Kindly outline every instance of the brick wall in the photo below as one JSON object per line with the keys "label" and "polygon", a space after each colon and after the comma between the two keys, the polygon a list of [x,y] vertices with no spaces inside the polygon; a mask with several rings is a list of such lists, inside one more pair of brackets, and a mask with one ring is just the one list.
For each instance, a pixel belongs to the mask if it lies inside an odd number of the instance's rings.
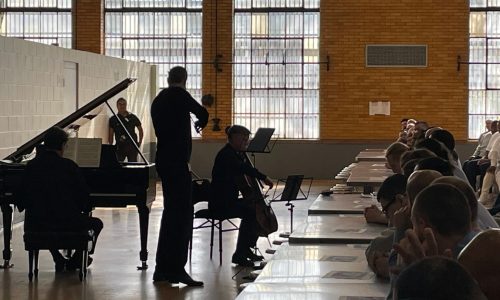
{"label": "brick wall", "polygon": [[[383,1],[361,0],[338,0],[336,1],[322,1],[321,14],[321,39],[320,44],[322,57],[329,55],[332,61],[330,72],[323,66],[321,70],[321,138],[350,140],[359,139],[391,139],[396,136],[400,118],[411,117],[428,121],[432,125],[439,125],[448,129],[461,141],[467,138],[467,80],[468,72],[466,66],[457,71],[457,55],[468,58],[468,2],[455,0],[446,1],[428,0],[417,1],[409,0],[391,0]],[[365,68],[365,44],[428,44],[428,68]],[[391,102],[391,116],[368,116],[369,100],[387,100]]]}
{"label": "brick wall", "polygon": [[219,67],[221,71],[217,72],[212,64],[203,64],[203,71],[202,82],[203,94],[211,94],[215,97],[216,104],[209,108],[210,119],[217,118],[221,119],[220,123],[221,131],[212,131],[213,124],[211,120],[203,133],[203,139],[221,139],[225,138],[224,130],[226,126],[231,125],[232,121],[232,65],[227,63],[232,61],[233,35],[232,30],[233,10],[232,1],[209,0],[203,2],[203,62],[213,62],[218,54],[219,56]]}
{"label": "brick wall", "polygon": [[73,32],[74,36],[73,43],[73,49],[81,50],[100,54],[104,54],[104,1],[100,0],[80,0],[72,2],[74,7],[72,17],[74,18],[73,27]]}
{"label": "brick wall", "polygon": [[[321,120],[320,135],[322,140],[392,140],[397,134],[400,118],[411,117],[428,121],[432,125],[439,125],[450,130],[458,140],[467,140],[467,117],[468,99],[467,82],[468,68],[464,66],[457,72],[457,56],[468,57],[468,2],[456,0],[443,1],[433,0],[388,0],[384,1],[362,0],[324,0],[321,4],[321,36],[320,45],[321,61],[329,54],[331,60],[330,71],[322,64],[320,74],[320,106]],[[206,0],[203,5],[203,62],[212,62],[217,54],[221,54],[222,72],[217,73],[211,64],[203,64],[203,94],[216,95],[217,113],[214,105],[209,110],[211,118],[220,117],[222,130],[232,122],[232,66],[224,63],[232,61],[232,0]],[[428,66],[424,68],[365,68],[365,48],[366,44],[428,44]],[[102,3],[98,0],[78,0],[76,6],[76,49],[103,53],[103,34]],[[368,111],[369,100],[387,100],[391,102],[391,116],[369,116]],[[211,131],[212,123],[209,123],[208,130],[204,130],[204,139],[224,139],[223,132]]]}

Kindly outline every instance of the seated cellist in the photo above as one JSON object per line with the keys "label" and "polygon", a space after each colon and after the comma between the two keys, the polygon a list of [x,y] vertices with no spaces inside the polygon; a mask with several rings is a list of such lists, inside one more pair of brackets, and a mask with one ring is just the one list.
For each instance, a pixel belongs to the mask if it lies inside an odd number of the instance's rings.
{"label": "seated cellist", "polygon": [[248,176],[262,181],[272,189],[274,183],[265,175],[252,166],[244,152],[249,144],[249,139],[250,131],[245,127],[238,125],[234,125],[226,128],[228,142],[217,154],[212,171],[212,197],[209,203],[209,207],[212,213],[220,217],[234,218],[235,217],[241,218],[236,249],[232,257],[232,263],[242,266],[253,266],[253,261],[263,260],[263,257],[255,254],[250,250],[256,245],[258,237],[255,205],[250,202],[239,198],[239,186],[241,181]]}

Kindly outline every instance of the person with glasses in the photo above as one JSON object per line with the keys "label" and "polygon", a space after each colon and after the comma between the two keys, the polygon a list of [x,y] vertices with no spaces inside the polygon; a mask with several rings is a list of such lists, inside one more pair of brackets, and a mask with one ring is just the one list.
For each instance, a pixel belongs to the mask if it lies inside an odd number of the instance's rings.
{"label": "person with glasses", "polygon": [[382,184],[377,194],[377,201],[381,204],[382,212],[388,220],[389,229],[383,231],[381,236],[374,239],[366,250],[365,253],[368,264],[375,274],[382,277],[389,278],[389,266],[388,262],[389,256],[389,252],[391,251],[394,237],[394,230],[392,227],[394,213],[403,206],[403,202],[407,201],[406,190],[406,178],[401,174],[394,174],[386,179]]}

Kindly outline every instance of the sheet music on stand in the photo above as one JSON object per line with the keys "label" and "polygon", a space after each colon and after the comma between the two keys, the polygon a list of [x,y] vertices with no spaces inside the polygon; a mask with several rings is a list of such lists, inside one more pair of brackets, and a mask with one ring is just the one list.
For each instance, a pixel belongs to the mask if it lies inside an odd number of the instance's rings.
{"label": "sheet music on stand", "polygon": [[258,128],[253,138],[250,142],[247,148],[246,152],[255,153],[270,153],[274,147],[275,144],[277,140],[276,138],[270,147],[269,143],[274,133],[275,128]]}
{"label": "sheet music on stand", "polygon": [[[289,202],[295,200],[307,200],[309,195],[310,191],[312,185],[313,177],[304,177],[304,175],[288,175],[287,179],[278,179],[274,193],[271,202]],[[285,184],[282,192],[276,195],[276,192],[280,183]],[[307,184],[307,190],[301,188],[304,183]]]}

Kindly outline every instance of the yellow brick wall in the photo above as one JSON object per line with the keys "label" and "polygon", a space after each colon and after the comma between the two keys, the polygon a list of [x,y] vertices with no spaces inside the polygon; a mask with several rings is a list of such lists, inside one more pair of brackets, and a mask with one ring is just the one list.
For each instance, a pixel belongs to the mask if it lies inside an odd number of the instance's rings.
{"label": "yellow brick wall", "polygon": [[[458,140],[467,140],[467,75],[467,67],[462,66],[461,70],[457,71],[457,55],[468,58],[468,2],[456,0],[445,1],[433,0],[387,0],[383,1],[363,0],[321,1],[321,34],[320,49],[322,57],[330,55],[332,63],[330,71],[322,66],[320,91],[321,103],[321,139],[339,139],[344,140],[367,139],[392,139],[397,133],[399,120],[405,116],[425,120],[432,125],[439,125],[450,130]],[[428,44],[428,68],[365,68],[365,44]],[[368,116],[369,100],[387,100],[391,102],[391,116]]]}
{"label": "yellow brick wall", "polygon": [[91,52],[100,54],[104,54],[104,1],[100,0],[79,0],[77,1],[73,1],[73,9],[72,16],[74,20],[73,25],[73,48],[79,50]]}
{"label": "yellow brick wall", "polygon": [[220,55],[219,64],[221,71],[217,72],[212,64],[203,64],[202,86],[203,94],[210,94],[215,97],[216,104],[209,108],[210,119],[219,118],[220,122],[221,131],[212,131],[213,124],[211,119],[206,129],[203,132],[203,139],[225,139],[224,130],[226,126],[231,125],[232,119],[232,65],[228,63],[232,61],[233,34],[232,32],[233,8],[232,1],[208,0],[203,2],[203,62],[214,62],[216,55]]}

